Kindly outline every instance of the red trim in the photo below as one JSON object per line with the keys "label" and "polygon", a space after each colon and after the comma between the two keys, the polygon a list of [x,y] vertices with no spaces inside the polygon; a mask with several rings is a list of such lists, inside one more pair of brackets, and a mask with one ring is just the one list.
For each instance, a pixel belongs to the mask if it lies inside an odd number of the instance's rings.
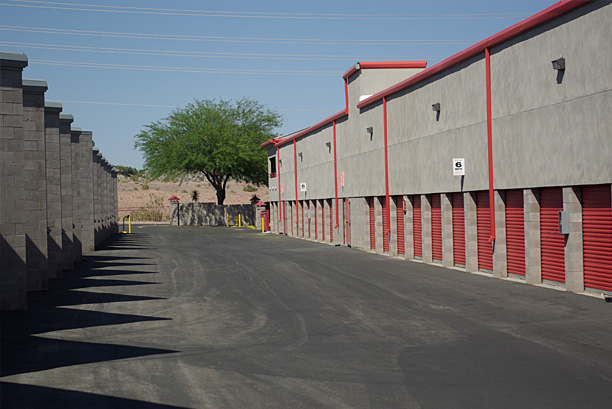
{"label": "red trim", "polygon": [[297,157],[296,142],[297,141],[293,140],[294,152],[294,170],[295,188],[295,192],[296,214],[296,231],[299,232],[299,221],[298,200],[298,192],[297,171]]}
{"label": "red trim", "polygon": [[336,114],[329,117],[322,121],[288,138],[282,139],[277,139],[274,146],[281,146],[286,143],[297,139],[305,135],[333,122],[334,121],[344,117],[348,115],[344,109]]}
{"label": "red trim", "polygon": [[435,65],[421,72],[358,103],[356,107],[360,108],[369,105],[383,98],[420,82],[444,70],[483,52],[486,48],[490,48],[498,45],[523,33],[560,16],[585,4],[592,2],[594,0],[565,0],[559,2],[536,14],[458,53]]}
{"label": "red trim", "polygon": [[282,213],[281,208],[281,177],[280,166],[279,149],[280,148],[276,147],[277,155],[276,154],[277,162],[277,167],[278,179],[277,183],[278,195],[278,204],[279,202],[278,211],[278,219],[280,222]]}
{"label": "red trim", "polygon": [[427,65],[427,61],[379,61],[375,62],[357,62],[356,64],[343,74],[343,78],[346,80],[352,75],[358,71],[364,69],[424,69]]}
{"label": "red trim", "polygon": [[349,105],[348,86],[348,78],[346,78],[344,79],[345,89],[345,101],[346,103],[345,112],[347,116],[349,113]]}
{"label": "red trim", "polygon": [[276,138],[273,138],[261,144],[260,146],[264,147],[270,145],[274,144],[280,139]]}
{"label": "red trim", "polygon": [[336,224],[334,228],[338,228],[338,222],[339,224],[338,217],[339,219],[338,208],[338,183],[337,179],[338,175],[337,170],[337,165],[336,142],[336,121],[333,121],[333,134],[334,156],[334,169],[335,191],[336,214]]}
{"label": "red trim", "polygon": [[386,219],[384,235],[388,235],[390,231],[390,214],[389,181],[389,176],[388,153],[388,138],[387,115],[387,100],[385,96],[383,99],[383,110],[384,132],[384,145],[385,167],[385,187],[386,191],[385,196],[386,210],[385,208],[386,215]]}
{"label": "red trim", "polygon": [[493,171],[493,160],[492,137],[492,109],[491,86],[491,76],[490,53],[490,48],[485,48],[486,68],[486,76],[487,110],[487,127],[488,143],[489,187],[489,199],[490,221],[490,235],[489,242],[493,243],[496,237],[495,228],[494,184]]}

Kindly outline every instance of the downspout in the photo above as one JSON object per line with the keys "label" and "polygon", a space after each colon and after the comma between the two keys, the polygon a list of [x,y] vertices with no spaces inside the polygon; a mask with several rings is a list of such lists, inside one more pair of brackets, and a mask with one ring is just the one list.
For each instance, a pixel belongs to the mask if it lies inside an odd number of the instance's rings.
{"label": "downspout", "polygon": [[486,63],[486,76],[487,98],[487,121],[488,143],[488,154],[489,176],[489,197],[490,219],[490,224],[491,236],[489,240],[490,243],[494,243],[496,237],[495,234],[495,217],[494,194],[493,160],[492,137],[492,111],[491,80],[490,47],[485,49]]}
{"label": "downspout", "polygon": [[282,205],[281,200],[281,178],[280,165],[279,148],[280,147],[276,146],[277,154],[277,177],[278,177],[277,181],[278,197],[279,197],[278,202],[278,218],[279,224],[281,221],[281,209]]}
{"label": "downspout", "polygon": [[390,208],[389,185],[389,178],[388,155],[388,139],[387,116],[387,97],[383,97],[383,103],[384,137],[384,144],[385,166],[385,172],[386,206],[386,210],[387,216],[385,229],[384,234],[390,234]]}
{"label": "downspout", "polygon": [[336,218],[336,224],[334,228],[337,229],[339,224],[338,195],[338,183],[337,176],[338,178],[337,165],[336,142],[336,122],[334,119],[333,124],[333,134],[334,156],[334,169],[335,191],[335,196]]}
{"label": "downspout", "polygon": [[296,228],[297,236],[299,236],[299,215],[298,196],[297,175],[297,156],[296,145],[296,141],[294,138],[293,142],[294,150],[294,170],[295,188],[295,192],[296,214]]}
{"label": "downspout", "polygon": [[349,112],[349,106],[348,87],[348,78],[345,78],[345,99],[346,105],[345,112],[348,116]]}

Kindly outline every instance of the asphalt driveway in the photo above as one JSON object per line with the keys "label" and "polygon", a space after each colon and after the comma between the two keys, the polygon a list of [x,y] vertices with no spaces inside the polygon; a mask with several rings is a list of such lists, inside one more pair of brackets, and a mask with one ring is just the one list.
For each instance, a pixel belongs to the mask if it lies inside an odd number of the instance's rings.
{"label": "asphalt driveway", "polygon": [[134,234],[116,236],[105,249],[96,252],[61,280],[54,281],[49,291],[29,294],[29,311],[1,314],[0,401],[2,408],[89,408],[434,408],[608,408],[612,406],[612,305],[599,299],[375,255],[344,247],[336,247],[275,235],[264,235],[248,229],[160,226],[134,228]]}

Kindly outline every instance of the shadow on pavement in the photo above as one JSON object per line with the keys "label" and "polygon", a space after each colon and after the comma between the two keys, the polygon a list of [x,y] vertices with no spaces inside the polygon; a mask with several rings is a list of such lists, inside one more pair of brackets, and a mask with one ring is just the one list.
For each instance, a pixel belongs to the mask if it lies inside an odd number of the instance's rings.
{"label": "shadow on pavement", "polygon": [[[1,343],[0,348],[0,376],[6,376],[48,370],[61,367],[177,352],[170,350],[67,340],[61,338],[61,334],[47,334],[53,332],[104,326],[168,320],[158,317],[112,313],[65,307],[78,305],[157,300],[165,298],[129,295],[113,292],[123,286],[130,288],[144,285],[148,286],[158,284],[150,281],[135,281],[133,275],[158,273],[150,271],[137,271],[146,259],[140,258],[136,264],[130,262],[131,257],[110,257],[106,255],[94,255],[90,256],[73,271],[65,271],[63,279],[51,280],[48,291],[34,292],[28,294],[28,311],[4,312],[0,314]],[[67,405],[63,407],[103,407],[86,405]],[[2,396],[3,400],[13,394],[3,391]],[[129,279],[121,280],[119,275],[128,275]],[[23,391],[23,388],[11,387],[13,391]],[[23,406],[26,407],[49,407],[44,405]],[[128,406],[133,407],[162,407],[160,406]],[[99,288],[103,286],[107,287],[106,292]],[[49,393],[58,393],[50,388]],[[136,269],[130,271],[130,265]],[[10,405],[1,407],[14,407]]]}
{"label": "shadow on pavement", "polygon": [[0,382],[0,407],[5,408],[32,408],[61,409],[76,408],[99,409],[180,409],[179,407],[108,396],[82,392],[37,386],[19,384],[4,382]]}

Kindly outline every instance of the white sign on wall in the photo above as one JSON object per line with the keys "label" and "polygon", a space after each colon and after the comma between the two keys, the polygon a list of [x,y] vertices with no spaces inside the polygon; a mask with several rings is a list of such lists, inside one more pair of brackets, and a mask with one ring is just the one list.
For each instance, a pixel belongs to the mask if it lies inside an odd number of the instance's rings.
{"label": "white sign on wall", "polygon": [[300,190],[301,192],[305,192],[307,191],[307,187],[306,183],[302,182],[301,184],[300,182]]}
{"label": "white sign on wall", "polygon": [[344,172],[339,172],[339,186],[343,187],[344,185]]}
{"label": "white sign on wall", "polygon": [[284,187],[283,183],[280,183],[280,189],[281,193],[284,193]]}
{"label": "white sign on wall", "polygon": [[456,176],[461,176],[465,175],[465,158],[454,158],[453,161],[453,175]]}

